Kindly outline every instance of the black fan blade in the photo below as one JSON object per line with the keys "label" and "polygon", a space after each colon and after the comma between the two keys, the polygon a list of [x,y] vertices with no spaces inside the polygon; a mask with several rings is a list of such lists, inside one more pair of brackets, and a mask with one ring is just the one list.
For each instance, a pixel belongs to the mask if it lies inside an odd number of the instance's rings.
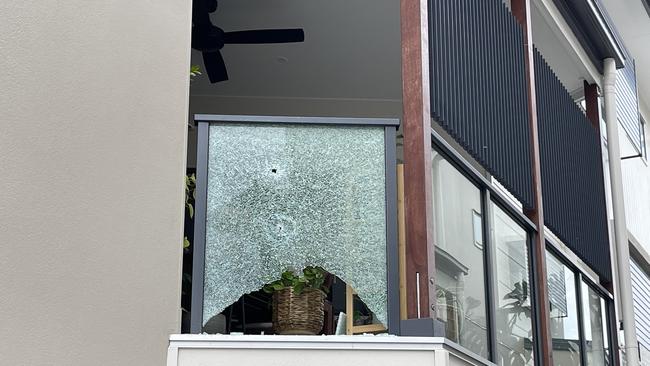
{"label": "black fan blade", "polygon": [[224,44],[254,44],[277,43],[285,43],[304,42],[304,31],[301,29],[274,29],[272,30],[269,29],[265,30],[254,30],[244,31],[226,32],[224,35]]}
{"label": "black fan blade", "polygon": [[208,13],[212,13],[216,11],[218,7],[218,0],[205,0]]}
{"label": "black fan blade", "polygon": [[216,51],[217,52],[203,52],[202,54],[205,68],[211,83],[215,83],[223,81],[228,80],[228,76],[226,66],[223,58],[220,52]]}

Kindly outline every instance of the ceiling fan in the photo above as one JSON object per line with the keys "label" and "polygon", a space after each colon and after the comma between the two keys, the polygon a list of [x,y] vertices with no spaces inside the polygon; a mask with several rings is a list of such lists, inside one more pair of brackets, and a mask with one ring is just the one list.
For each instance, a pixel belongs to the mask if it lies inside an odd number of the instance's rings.
{"label": "ceiling fan", "polygon": [[218,6],[218,0],[193,0],[192,48],[202,52],[205,68],[211,83],[228,80],[227,68],[220,50],[227,44],[259,44],[304,42],[304,29],[270,29],[227,32],[212,24],[209,14],[215,12]]}

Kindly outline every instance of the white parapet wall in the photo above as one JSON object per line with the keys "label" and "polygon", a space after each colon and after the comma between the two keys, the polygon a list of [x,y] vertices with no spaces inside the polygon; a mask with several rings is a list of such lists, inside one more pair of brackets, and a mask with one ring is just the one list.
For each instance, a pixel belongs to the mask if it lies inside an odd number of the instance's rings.
{"label": "white parapet wall", "polygon": [[228,335],[171,335],[168,353],[167,366],[193,366],[216,365],[257,366],[261,365],[302,366],[340,366],[344,365],[367,366],[388,366],[403,365],[416,366],[420,365],[437,366],[494,365],[488,361],[476,356],[443,338],[431,337],[361,336],[279,336],[263,335],[259,336],[249,335],[234,336]]}

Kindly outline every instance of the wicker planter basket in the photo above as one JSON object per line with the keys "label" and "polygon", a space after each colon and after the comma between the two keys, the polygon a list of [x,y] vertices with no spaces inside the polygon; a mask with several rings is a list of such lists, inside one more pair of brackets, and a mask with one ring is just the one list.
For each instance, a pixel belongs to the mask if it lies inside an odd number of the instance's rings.
{"label": "wicker planter basket", "polygon": [[292,288],[288,287],[273,294],[273,307],[272,311],[273,327],[276,334],[287,335],[316,335],[322,330],[324,314],[324,292],[312,289],[303,291],[300,295],[295,294]]}

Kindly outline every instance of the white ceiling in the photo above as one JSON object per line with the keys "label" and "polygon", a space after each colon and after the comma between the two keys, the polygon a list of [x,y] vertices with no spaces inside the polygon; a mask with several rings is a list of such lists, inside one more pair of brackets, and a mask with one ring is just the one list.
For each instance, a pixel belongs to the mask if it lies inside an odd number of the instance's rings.
{"label": "white ceiling", "polygon": [[[400,43],[399,0],[220,0],[217,12],[212,14],[212,22],[226,31],[273,28],[305,28],[305,43],[261,45],[226,45],[222,52],[231,80],[211,85],[206,75],[198,77],[192,82],[191,91],[193,95],[212,95],[246,97],[282,97],[356,99],[376,99],[399,100],[401,96]],[[203,67],[200,52],[192,51],[192,63]]]}
{"label": "white ceiling", "polygon": [[591,83],[595,81],[587,68],[580,59],[576,51],[571,45],[563,32],[542,1],[533,1],[534,6],[531,6],[531,17],[533,42],[554,72],[558,78],[569,92],[574,96],[579,95],[583,92],[583,81],[586,80]]}
{"label": "white ceiling", "polygon": [[636,67],[640,100],[642,106],[645,111],[650,112],[647,107],[650,107],[650,17],[644,7],[641,0],[602,0],[610,16],[613,20],[626,46],[636,61]]}

